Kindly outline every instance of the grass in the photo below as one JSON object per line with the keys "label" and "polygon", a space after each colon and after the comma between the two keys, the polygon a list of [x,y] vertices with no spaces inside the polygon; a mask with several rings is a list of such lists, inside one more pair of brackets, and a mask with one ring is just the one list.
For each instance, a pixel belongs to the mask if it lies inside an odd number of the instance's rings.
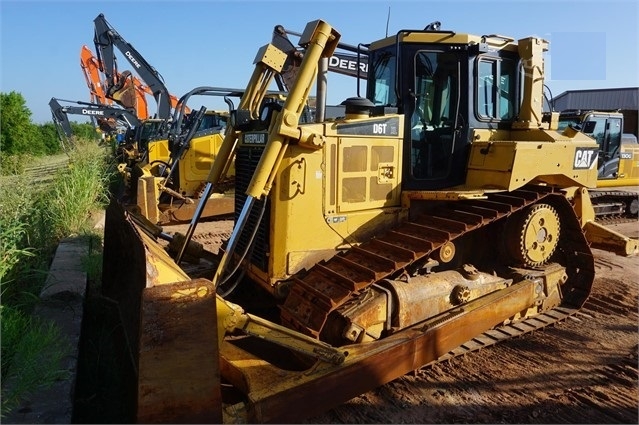
{"label": "grass", "polygon": [[0,155],[0,175],[4,176],[17,175],[23,174],[27,166],[32,163],[36,158],[32,155],[28,154],[22,154],[18,155]]}
{"label": "grass", "polygon": [[[96,211],[102,210],[108,199],[108,187],[113,170],[108,160],[109,152],[103,147],[97,146],[93,140],[77,144],[75,149],[69,154],[69,165],[59,170],[49,183],[35,184],[24,174],[3,180],[0,188],[0,293],[2,297],[0,307],[2,339],[2,417],[6,416],[20,401],[24,396],[41,387],[49,385],[60,377],[59,362],[68,351],[57,329],[51,324],[32,318],[31,314],[39,299],[39,295],[45,281],[50,261],[60,240],[69,236],[87,237],[92,247],[101,246],[100,236],[93,233],[93,216]],[[90,254],[83,260],[87,273],[93,276],[100,273],[102,252],[92,249]],[[2,164],[11,162],[6,158]],[[10,383],[10,389],[4,385]]]}
{"label": "grass", "polygon": [[59,368],[61,361],[69,351],[68,343],[60,335],[58,328],[51,323],[47,323],[26,314],[18,309],[2,305],[0,309],[0,314],[2,322],[2,378],[3,382],[2,401],[2,412],[4,416],[19,405],[23,397],[37,389],[50,387],[56,380],[64,378],[67,372]]}

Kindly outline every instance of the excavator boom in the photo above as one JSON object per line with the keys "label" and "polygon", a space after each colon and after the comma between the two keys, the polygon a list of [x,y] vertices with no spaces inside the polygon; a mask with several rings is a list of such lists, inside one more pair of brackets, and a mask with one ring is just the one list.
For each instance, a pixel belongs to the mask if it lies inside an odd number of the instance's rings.
{"label": "excavator boom", "polygon": [[90,92],[91,102],[99,104],[110,105],[112,104],[112,99],[108,98],[104,90],[103,82],[100,77],[100,69],[102,68],[97,59],[86,45],[83,45],[81,49],[80,58],[80,64],[87,84]]}
{"label": "excavator boom", "polygon": [[[68,101],[55,98],[51,98],[49,105],[52,112],[54,123],[61,128],[67,137],[71,137],[72,131],[68,118],[68,114],[81,115],[87,117],[116,121],[127,128],[133,128],[141,124],[141,122],[133,111],[112,106],[107,106],[93,103]],[[64,105],[60,104],[60,100],[70,104]]]}
{"label": "excavator boom", "polygon": [[102,13],[94,19],[95,30],[94,41],[99,62],[102,66],[101,70],[106,77],[106,97],[113,97],[122,87],[123,83],[118,72],[114,49],[119,49],[136,72],[145,83],[157,102],[157,110],[156,117],[162,119],[170,119],[171,111],[171,104],[170,95],[160,75],[155,68],[150,65],[139,52],[116,31],[106,20]]}
{"label": "excavator boom", "polygon": [[[100,78],[100,70],[104,68],[88,47],[84,45],[81,50],[81,66],[89,89],[92,102],[97,104],[112,105],[115,100],[121,107],[134,109],[139,120],[144,120],[149,118],[146,94],[151,94],[153,93],[134,76],[130,74],[117,74],[117,80],[123,82],[123,86],[127,86],[127,78],[132,79],[128,84],[128,89],[120,90],[119,95],[114,98],[106,96],[104,88],[107,83]],[[131,89],[136,90],[134,95],[127,94],[123,96],[122,92],[131,91]]]}

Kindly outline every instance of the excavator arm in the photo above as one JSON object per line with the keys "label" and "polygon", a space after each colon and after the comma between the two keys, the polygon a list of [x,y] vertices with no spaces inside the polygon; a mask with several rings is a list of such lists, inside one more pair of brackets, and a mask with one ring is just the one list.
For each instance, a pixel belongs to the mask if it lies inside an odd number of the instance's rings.
{"label": "excavator arm", "polygon": [[[133,83],[135,87],[137,92],[142,94],[142,96],[145,94],[154,95],[151,89],[136,77],[132,76]],[[169,94],[170,101],[171,107],[174,110],[178,107],[179,100],[175,95]],[[185,112],[188,113],[192,110],[187,106],[185,106]]]}
{"label": "excavator arm", "polygon": [[[71,137],[72,131],[70,123],[68,119],[68,114],[80,115],[99,119],[115,120],[130,128],[138,126],[141,122],[133,111],[116,107],[84,102],[76,102],[53,98],[51,98],[49,105],[51,109],[54,122],[57,128],[62,130],[66,137]],[[73,103],[74,105],[61,106],[60,101]]]}
{"label": "excavator arm", "polygon": [[81,49],[80,58],[80,64],[88,87],[90,92],[90,98],[91,102],[101,104],[108,105],[112,104],[112,99],[108,98],[104,90],[104,84],[100,77],[100,73],[101,65],[90,49],[84,44]]}
{"label": "excavator arm", "polygon": [[135,71],[146,84],[157,103],[157,118],[168,119],[171,115],[171,102],[170,95],[160,75],[155,68],[150,65],[139,52],[118,33],[106,20],[102,13],[94,19],[95,30],[94,41],[98,58],[102,71],[106,77],[106,96],[112,98],[123,84],[117,69],[117,64],[114,47],[121,51]]}
{"label": "excavator arm", "polygon": [[[148,119],[148,103],[146,98],[146,94],[152,95],[152,91],[130,72],[118,73],[117,80],[122,88],[118,90],[118,95],[107,97],[105,90],[106,82],[101,79],[100,72],[103,68],[101,63],[93,54],[89,47],[84,45],[81,50],[81,58],[80,63],[90,94],[91,102],[104,105],[112,105],[114,101],[121,106],[128,109],[131,108],[135,109],[137,117],[141,120]],[[132,90],[132,94],[128,93]]]}

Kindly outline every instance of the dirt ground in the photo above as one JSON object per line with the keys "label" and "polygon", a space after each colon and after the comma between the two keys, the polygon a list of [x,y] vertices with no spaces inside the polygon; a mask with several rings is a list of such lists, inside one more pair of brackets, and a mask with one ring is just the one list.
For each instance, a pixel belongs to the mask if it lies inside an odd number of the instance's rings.
{"label": "dirt ground", "polygon": [[[305,423],[631,423],[638,423],[639,390],[638,385],[637,358],[639,338],[639,257],[626,258],[598,250],[593,250],[596,258],[596,278],[590,298],[577,316],[550,327],[407,375],[359,396],[340,406],[315,417],[308,418]],[[220,239],[230,236],[232,221],[201,223],[195,239],[206,243],[209,249],[216,250]],[[616,230],[631,237],[639,237],[639,222],[611,225]]]}

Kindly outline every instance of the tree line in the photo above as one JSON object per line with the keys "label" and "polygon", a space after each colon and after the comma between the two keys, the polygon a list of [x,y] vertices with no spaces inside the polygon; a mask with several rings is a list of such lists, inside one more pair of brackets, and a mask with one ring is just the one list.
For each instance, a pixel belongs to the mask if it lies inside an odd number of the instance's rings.
{"label": "tree line", "polygon": [[[8,93],[0,93],[0,152],[2,156],[13,155],[28,155],[41,156],[58,154],[63,151],[55,125],[53,121],[42,124],[34,124],[31,120],[32,113],[28,107],[22,93],[12,91]],[[73,134],[80,138],[95,139],[99,137],[93,125],[89,123],[83,123],[71,122]]]}

